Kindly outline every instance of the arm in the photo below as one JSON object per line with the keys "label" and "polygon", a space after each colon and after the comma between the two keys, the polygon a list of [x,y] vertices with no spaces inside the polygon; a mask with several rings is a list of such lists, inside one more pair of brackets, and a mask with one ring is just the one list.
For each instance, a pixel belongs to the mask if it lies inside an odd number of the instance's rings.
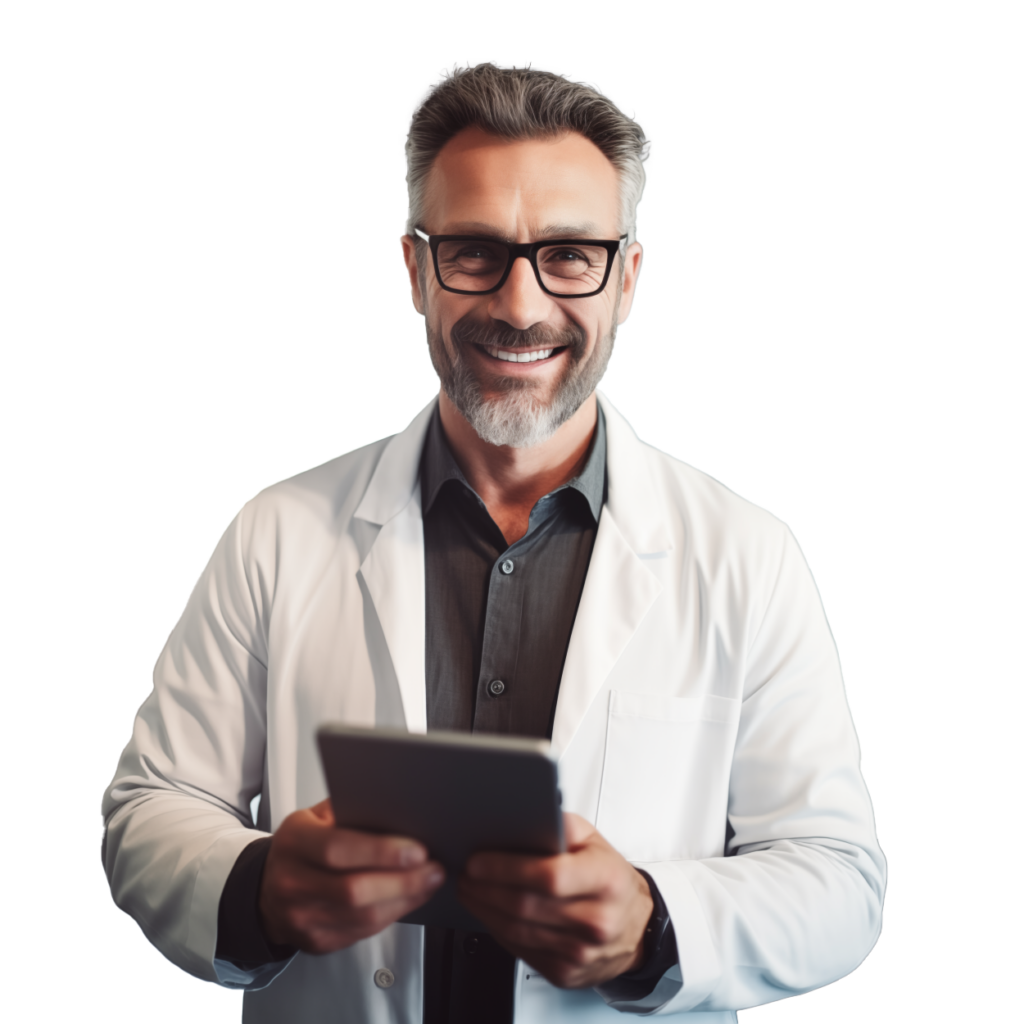
{"label": "arm", "polygon": [[[730,776],[729,823],[732,832],[724,857],[636,864],[652,877],[670,915],[678,953],[678,972],[670,971],[643,1005],[626,1005],[607,980],[638,965],[636,909],[651,906],[625,879],[624,862],[593,828],[562,858],[477,857],[468,867],[477,880],[462,887],[465,900],[507,946],[556,984],[571,987],[590,985],[617,1008],[662,1012],[732,1010],[760,1004],[827,984],[854,969],[869,951],[878,934],[886,868],[875,838],[870,802],[859,771],[859,753],[844,694],[836,652],[814,585],[794,541],[786,530],[774,587],[745,647],[744,699]],[[618,858],[604,856],[602,874],[587,870],[582,854],[601,851],[602,844]],[[633,890],[627,902],[617,894]]]}
{"label": "arm", "polygon": [[863,960],[878,937],[886,867],[876,839],[871,805],[859,768],[859,749],[846,701],[836,650],[816,589],[796,542],[786,529],[775,584],[760,622],[753,624],[745,650],[744,695],[730,778],[726,857],[641,865],[656,881],[675,924],[683,986],[661,1011],[741,1009],[807,991],[845,976]]}
{"label": "arm", "polygon": [[106,826],[102,856],[115,903],[137,920],[149,940],[176,965],[203,979],[241,987],[256,980],[219,972],[215,962],[219,899],[228,876],[244,847],[267,833],[252,829],[248,804],[263,785],[267,652],[261,612],[266,593],[250,584],[243,558],[246,513],[243,509],[219,543],[154,669],[154,688],[138,712],[132,736],[102,803]]}
{"label": "arm", "polygon": [[[398,837],[377,837],[335,828],[327,802],[289,815],[273,836],[250,827],[248,804],[263,783],[267,663],[264,618],[273,584],[257,570],[245,571],[245,509],[223,537],[156,666],[153,691],[138,714],[133,735],[104,800],[106,827],[103,857],[115,902],[136,919],[151,942],[176,964],[199,977],[232,987],[263,988],[285,967],[296,949],[317,954],[343,948],[380,931],[427,899],[441,882],[440,868],[418,843]],[[221,935],[222,914],[233,914],[232,925]]]}

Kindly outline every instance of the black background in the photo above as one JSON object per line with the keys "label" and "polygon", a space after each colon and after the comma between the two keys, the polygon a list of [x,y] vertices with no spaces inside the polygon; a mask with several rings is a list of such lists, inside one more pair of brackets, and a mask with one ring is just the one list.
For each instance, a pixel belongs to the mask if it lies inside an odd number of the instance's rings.
{"label": "black background", "polygon": [[[150,687],[153,663],[211,549],[231,515],[262,486],[403,427],[437,389],[396,245],[406,206],[396,139],[409,101],[438,65],[406,62],[355,102],[340,75],[315,66],[288,76],[270,64],[228,76],[211,55],[199,72],[180,70],[133,91],[112,79],[94,116],[94,173],[105,201],[84,216],[106,238],[102,286],[87,305],[111,343],[80,357],[91,382],[70,449],[93,522],[82,560],[116,610],[120,640],[115,672],[105,675],[104,715],[94,734],[94,800],[110,778],[136,708]],[[914,431],[901,421],[891,350],[901,325],[891,306],[896,277],[891,257],[875,255],[880,233],[898,248],[898,231],[884,221],[883,181],[891,191],[893,141],[871,95],[835,80],[823,89],[779,68],[749,89],[722,75],[695,76],[680,99],[638,68],[582,65],[564,70],[594,78],[642,117],[657,142],[654,171],[638,220],[646,257],[633,316],[622,330],[604,388],[647,440],[712,474],[791,523],[814,570],[841,652],[882,840],[896,878],[880,943],[854,975],[818,992],[740,1014],[743,1021],[812,1021],[871,1013],[884,993],[887,1007],[899,1006],[893,948],[903,927],[896,813],[886,798],[894,696],[910,663],[892,641],[903,603],[892,593],[891,567],[913,551]],[[236,1021],[240,995],[191,980],[167,963],[112,905],[97,863],[93,878],[104,945],[123,977],[151,992],[167,1015]],[[95,610],[110,631],[109,605]]]}

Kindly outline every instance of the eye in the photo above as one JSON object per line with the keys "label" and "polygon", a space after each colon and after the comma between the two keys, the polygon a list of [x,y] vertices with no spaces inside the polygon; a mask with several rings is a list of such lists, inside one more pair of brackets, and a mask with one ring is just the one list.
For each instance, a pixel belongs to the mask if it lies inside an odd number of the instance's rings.
{"label": "eye", "polygon": [[545,250],[543,258],[547,261],[566,263],[589,263],[585,255],[578,250],[570,249],[554,249],[552,250]]}
{"label": "eye", "polygon": [[507,256],[504,250],[497,246],[489,245],[485,242],[475,241],[444,243],[438,253],[439,259],[446,266],[465,272],[477,272],[499,265],[503,266]]}
{"label": "eye", "polygon": [[543,275],[550,278],[565,281],[574,279],[583,282],[591,282],[604,271],[607,261],[607,251],[602,247],[579,244],[562,244],[542,248],[538,254],[538,264]]}

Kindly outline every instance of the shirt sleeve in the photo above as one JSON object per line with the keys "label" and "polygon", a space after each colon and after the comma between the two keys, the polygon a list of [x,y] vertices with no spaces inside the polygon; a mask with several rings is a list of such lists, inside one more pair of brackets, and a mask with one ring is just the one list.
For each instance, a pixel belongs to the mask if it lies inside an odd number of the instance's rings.
{"label": "shirt sleeve", "polygon": [[266,938],[259,915],[259,895],[263,872],[272,841],[270,837],[261,837],[244,848],[229,875],[221,895],[218,912],[217,942],[215,959],[232,965],[243,972],[253,974],[270,965],[288,960],[298,952],[294,947],[272,943]]}

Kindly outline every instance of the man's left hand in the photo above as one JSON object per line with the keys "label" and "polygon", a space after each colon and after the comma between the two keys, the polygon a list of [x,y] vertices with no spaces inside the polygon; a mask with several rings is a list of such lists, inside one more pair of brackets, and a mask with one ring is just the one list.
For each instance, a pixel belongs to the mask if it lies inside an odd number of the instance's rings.
{"label": "man's left hand", "polygon": [[459,884],[459,900],[489,928],[497,942],[561,988],[581,988],[599,985],[643,964],[643,938],[654,906],[646,880],[585,819],[573,814],[564,814],[567,853],[549,857],[484,852],[470,858]]}

